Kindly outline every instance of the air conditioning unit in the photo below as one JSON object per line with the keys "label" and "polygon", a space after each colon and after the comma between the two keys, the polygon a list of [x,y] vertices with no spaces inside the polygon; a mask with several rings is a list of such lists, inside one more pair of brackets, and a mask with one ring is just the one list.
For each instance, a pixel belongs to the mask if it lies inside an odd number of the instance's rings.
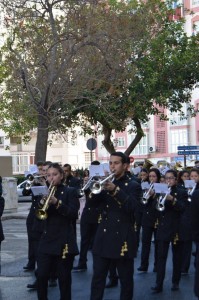
{"label": "air conditioning unit", "polygon": [[152,153],[156,151],[155,147],[153,146],[149,146],[149,152]]}

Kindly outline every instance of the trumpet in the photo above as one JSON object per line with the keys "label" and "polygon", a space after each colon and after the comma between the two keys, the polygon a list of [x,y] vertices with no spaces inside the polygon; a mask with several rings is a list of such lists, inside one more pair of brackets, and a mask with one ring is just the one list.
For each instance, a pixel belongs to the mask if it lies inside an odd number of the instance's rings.
{"label": "trumpet", "polygon": [[79,191],[79,196],[82,197],[84,196],[84,191],[88,188],[89,188],[90,185],[92,181],[93,177],[90,177],[87,182]]}
{"label": "trumpet", "polygon": [[103,185],[105,182],[109,180],[113,177],[114,177],[114,173],[110,174],[109,176],[104,179],[100,181],[100,180],[98,181],[94,181],[93,184],[92,183],[90,189],[93,194],[98,194],[102,191]]}
{"label": "trumpet", "polygon": [[150,197],[150,192],[152,191],[153,187],[153,182],[151,182],[150,185],[149,189],[146,191],[145,191],[141,200],[141,203],[145,205],[147,204]]}
{"label": "trumpet", "polygon": [[46,220],[48,216],[47,211],[47,210],[49,206],[49,202],[51,197],[55,194],[56,188],[56,186],[52,186],[52,182],[49,188],[50,192],[48,196],[47,195],[47,199],[45,195],[42,199],[44,202],[44,204],[42,208],[41,209],[37,209],[35,213],[37,218],[40,220]]}
{"label": "trumpet", "polygon": [[159,211],[164,211],[165,209],[165,203],[167,195],[169,195],[171,190],[171,187],[168,187],[168,192],[164,194],[160,194],[160,195],[157,200],[156,209]]}
{"label": "trumpet", "polygon": [[36,183],[36,181],[38,178],[42,178],[43,177],[44,178],[46,176],[42,175],[35,176],[31,175],[33,176],[33,180],[27,179],[25,187],[26,190],[30,190],[34,183]]}
{"label": "trumpet", "polygon": [[197,184],[195,183],[193,186],[188,188],[187,190],[188,198],[187,197],[188,202],[191,202],[191,197],[196,188]]}

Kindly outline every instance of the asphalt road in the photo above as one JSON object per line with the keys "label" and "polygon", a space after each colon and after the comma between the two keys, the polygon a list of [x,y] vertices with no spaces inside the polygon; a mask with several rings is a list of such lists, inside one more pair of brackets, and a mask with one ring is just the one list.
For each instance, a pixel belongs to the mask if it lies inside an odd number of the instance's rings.
{"label": "asphalt road", "polygon": [[[8,220],[4,220],[3,225],[6,240],[2,242],[1,259],[0,293],[0,300],[32,300],[37,299],[36,292],[27,290],[26,285],[34,281],[34,273],[30,272],[24,272],[23,267],[27,262],[27,247],[28,249],[25,219],[12,219]],[[149,300],[153,299],[164,300],[195,300],[193,292],[193,283],[194,275],[193,260],[192,262],[189,275],[181,277],[180,290],[176,292],[171,292],[171,252],[169,253],[169,257],[167,265],[167,272],[164,284],[164,289],[163,293],[156,295],[152,295],[150,288],[155,282],[155,275],[152,271],[153,267],[153,243],[152,245],[151,262],[148,273],[138,274],[137,269],[140,263],[140,250],[138,256],[135,260],[135,274],[134,278],[135,288],[135,300]],[[72,300],[89,300],[90,290],[90,286],[92,275],[92,257],[89,251],[88,260],[88,270],[83,273],[73,273],[72,296]],[[119,296],[120,288],[118,287],[111,289],[105,289],[104,300],[119,300]],[[59,300],[59,292],[58,287],[51,287],[49,290],[49,300]],[[79,224],[78,227],[78,243],[80,239],[79,234]],[[76,257],[75,263],[76,265],[78,260]]]}

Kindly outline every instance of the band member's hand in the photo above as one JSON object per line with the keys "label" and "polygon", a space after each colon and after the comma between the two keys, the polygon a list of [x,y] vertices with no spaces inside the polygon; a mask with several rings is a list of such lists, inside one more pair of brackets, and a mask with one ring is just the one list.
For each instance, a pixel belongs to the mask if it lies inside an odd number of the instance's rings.
{"label": "band member's hand", "polygon": [[52,196],[51,195],[49,202],[51,204],[56,205],[58,201],[56,197]]}
{"label": "band member's hand", "polygon": [[173,201],[174,199],[175,198],[171,195],[169,193],[166,197],[166,200]]}
{"label": "band member's hand", "polygon": [[108,181],[104,183],[104,189],[111,192],[115,190],[116,186],[113,182],[109,181]]}

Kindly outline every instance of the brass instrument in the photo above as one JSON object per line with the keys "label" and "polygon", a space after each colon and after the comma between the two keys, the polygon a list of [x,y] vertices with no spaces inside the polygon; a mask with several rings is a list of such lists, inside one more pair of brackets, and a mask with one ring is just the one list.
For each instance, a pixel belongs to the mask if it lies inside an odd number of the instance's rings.
{"label": "brass instrument", "polygon": [[148,190],[144,192],[143,197],[141,199],[141,203],[145,205],[147,204],[150,197],[150,192],[152,191],[153,187],[153,181],[152,183],[151,181],[150,186]]}
{"label": "brass instrument", "polygon": [[91,184],[92,180],[93,177],[90,177],[87,182],[79,191],[79,196],[82,197],[84,196],[84,191],[89,188],[90,184]]}
{"label": "brass instrument", "polygon": [[159,211],[164,211],[165,209],[165,203],[167,195],[171,194],[170,193],[171,187],[168,187],[168,192],[164,194],[160,194],[157,200],[156,209]]}
{"label": "brass instrument", "polygon": [[48,206],[49,208],[49,203],[50,199],[54,194],[56,190],[56,186],[52,186],[52,182],[49,188],[50,192],[48,196],[47,195],[47,199],[45,195],[44,198],[45,199],[41,198],[44,200],[44,204],[42,208],[41,209],[37,209],[35,213],[36,213],[36,217],[40,220],[46,220],[48,216],[47,212]]}
{"label": "brass instrument", "polygon": [[42,175],[35,176],[31,175],[33,176],[33,180],[27,179],[25,187],[26,190],[30,190],[32,186],[37,182],[35,181],[39,178],[43,178],[42,177],[44,178],[46,176]]}
{"label": "brass instrument", "polygon": [[195,181],[192,180],[186,180],[184,181],[186,190],[187,190],[188,198],[187,197],[188,202],[191,202],[191,197],[196,188],[197,184],[193,182]]}
{"label": "brass instrument", "polygon": [[91,185],[90,189],[93,194],[99,194],[102,190],[103,185],[106,181],[111,179],[114,175],[114,173],[111,174],[107,177],[104,179],[100,181],[101,180],[97,181],[93,181],[93,183]]}

